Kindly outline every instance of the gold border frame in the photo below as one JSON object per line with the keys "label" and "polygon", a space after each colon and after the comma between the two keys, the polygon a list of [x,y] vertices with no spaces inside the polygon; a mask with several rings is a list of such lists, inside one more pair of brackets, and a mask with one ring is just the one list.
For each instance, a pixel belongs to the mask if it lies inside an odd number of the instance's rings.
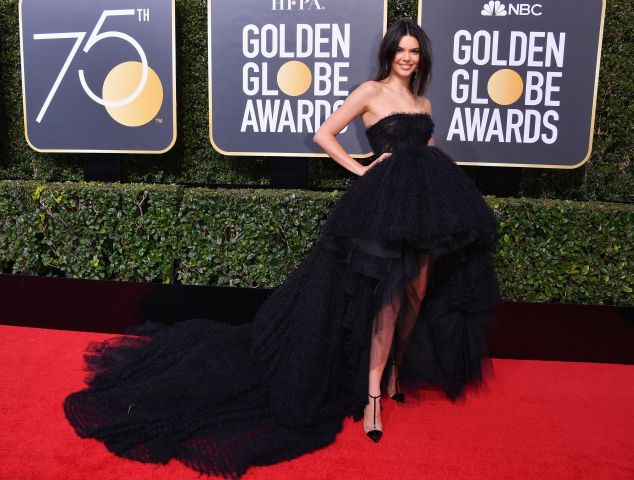
{"label": "gold border frame", "polygon": [[[219,153],[226,156],[257,156],[292,157],[330,158],[326,153],[308,153],[298,152],[294,153],[284,152],[231,152],[221,149],[215,142],[213,138],[212,113],[212,82],[211,43],[211,2],[214,0],[207,0],[207,21],[208,51],[208,93],[209,97],[208,108],[209,137],[210,143],[215,150]],[[383,17],[383,34],[384,36],[387,28],[387,12],[388,0],[384,0]],[[375,154],[372,151],[366,154],[351,154],[350,156],[354,158],[367,158]]]}
{"label": "gold border frame", "polygon": [[173,113],[173,133],[171,143],[164,149],[156,151],[152,150],[88,150],[66,149],[41,149],[34,146],[31,142],[28,136],[28,131],[25,88],[24,69],[23,38],[22,15],[22,6],[23,0],[19,0],[19,25],[20,47],[21,72],[23,101],[24,131],[25,139],[30,148],[39,153],[111,153],[130,154],[134,153],[139,154],[161,154],[167,152],[175,145],[177,137],[177,112],[176,89],[176,56],[175,33],[175,0],[171,0],[172,12],[172,92],[173,101],[172,103]]}
{"label": "gold border frame", "polygon": [[[492,163],[484,162],[454,162],[460,165],[483,166],[513,167],[534,168],[564,169],[569,170],[577,168],[581,166],[588,161],[592,153],[592,149],[594,133],[597,94],[598,90],[598,85],[603,34],[606,5],[606,0],[601,0],[602,5],[597,53],[595,61],[596,62],[592,108],[588,147],[587,153],[582,161],[574,165],[533,164]],[[418,24],[422,27],[422,6],[423,0],[418,0]]]}

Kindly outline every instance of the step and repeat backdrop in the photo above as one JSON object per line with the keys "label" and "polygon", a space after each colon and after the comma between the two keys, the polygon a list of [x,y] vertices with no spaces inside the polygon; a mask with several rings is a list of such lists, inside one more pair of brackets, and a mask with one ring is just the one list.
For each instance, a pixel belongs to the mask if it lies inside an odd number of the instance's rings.
{"label": "step and repeat backdrop", "polygon": [[587,161],[591,152],[605,0],[565,0],[524,2],[445,0],[426,0],[421,3],[419,21],[431,39],[434,56],[433,79],[428,94],[433,106],[436,144],[461,164],[564,168],[575,168]]}
{"label": "step and repeat backdrop", "polygon": [[[591,151],[605,0],[556,0],[549,3],[457,0],[427,0],[420,2],[418,21],[431,39],[434,59],[433,76],[428,95],[433,105],[436,144],[461,164],[558,168],[576,168],[588,160]],[[20,16],[25,135],[30,146],[39,151],[143,153],[163,153],[172,147],[176,138],[175,25],[174,0],[20,0]],[[328,115],[340,106],[351,90],[376,75],[378,48],[386,27],[387,0],[208,0],[209,139],[214,148],[225,155],[323,156],[311,137]],[[361,120],[356,119],[337,137],[347,151],[358,157],[371,155]]]}
{"label": "step and repeat backdrop", "polygon": [[20,0],[21,49],[25,129],[26,140],[34,150],[49,152],[161,153],[170,149],[176,141],[176,108],[174,0]]}
{"label": "step and repeat backdrop", "polygon": [[[222,153],[232,155],[323,156],[323,152],[312,141],[312,137],[325,118],[342,103],[352,89],[375,75],[377,50],[385,30],[387,0],[209,0],[209,19],[210,137],[213,147]],[[369,155],[371,151],[365,137],[363,123],[357,118],[337,138],[349,153],[356,156]]]}

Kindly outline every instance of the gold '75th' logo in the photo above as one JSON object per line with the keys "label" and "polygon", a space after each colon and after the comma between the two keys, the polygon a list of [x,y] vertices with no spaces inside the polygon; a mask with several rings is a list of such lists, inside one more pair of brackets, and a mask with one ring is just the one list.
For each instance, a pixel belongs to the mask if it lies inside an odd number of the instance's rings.
{"label": "gold '75th' logo", "polygon": [[[163,87],[157,74],[148,64],[146,55],[142,47],[131,35],[118,31],[100,31],[108,17],[121,16],[137,16],[138,21],[149,21],[150,15],[149,9],[120,9],[116,10],[103,10],[100,17],[82,49],[87,54],[93,46],[104,39],[115,38],[129,43],[136,51],[141,61],[127,61],[119,64],[112,68],[104,80],[100,97],[91,89],[86,81],[83,69],[78,69],[79,80],[86,95],[95,102],[103,106],[114,120],[123,125],[133,127],[144,125],[154,118],[160,109],[163,101]],[[40,33],[32,35],[35,40],[75,39],[75,42],[37,115],[36,122],[41,123],[85,37],[88,32],[62,32],[60,33]]]}

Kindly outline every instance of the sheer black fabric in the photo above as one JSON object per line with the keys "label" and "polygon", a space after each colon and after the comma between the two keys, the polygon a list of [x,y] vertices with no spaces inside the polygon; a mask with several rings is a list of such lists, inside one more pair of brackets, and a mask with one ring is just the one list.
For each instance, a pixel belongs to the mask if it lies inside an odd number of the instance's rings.
{"label": "sheer black fabric", "polygon": [[[496,242],[497,219],[469,178],[439,149],[426,146],[434,127],[429,115],[398,113],[387,116],[366,131],[375,153],[393,153],[355,181],[332,210],[313,249],[261,306],[252,322],[237,327],[214,320],[192,319],[170,327],[152,321],[130,330],[128,335],[91,343],[86,351],[87,389],[70,394],[64,402],[64,412],[80,437],[96,438],[117,455],[143,462],[166,463],[173,457],[199,472],[239,478],[250,466],[276,463],[326,446],[334,440],[346,415],[361,420],[367,399],[370,342],[379,322],[372,322],[379,311],[389,305],[398,312],[392,358],[399,363],[400,386],[414,402],[422,387],[442,389],[451,400],[463,395],[467,385],[478,385],[491,366],[487,359],[486,336],[491,312],[500,302],[492,255]],[[428,281],[425,293],[412,288],[421,271],[427,271]]]}

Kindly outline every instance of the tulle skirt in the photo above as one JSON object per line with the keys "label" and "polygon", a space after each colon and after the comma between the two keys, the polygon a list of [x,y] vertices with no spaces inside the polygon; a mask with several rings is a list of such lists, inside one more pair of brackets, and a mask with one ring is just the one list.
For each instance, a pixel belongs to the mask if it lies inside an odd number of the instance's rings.
{"label": "tulle skirt", "polygon": [[[239,478],[252,465],[267,465],[330,445],[340,430],[345,416],[361,419],[367,401],[370,346],[377,313],[387,305],[398,305],[397,329],[408,334],[395,337],[394,348],[400,347],[399,380],[410,401],[417,401],[422,388],[442,389],[452,401],[464,394],[466,385],[478,385],[491,370],[487,355],[487,333],[494,309],[500,302],[492,255],[497,241],[497,219],[470,179],[439,148],[425,147],[397,151],[356,180],[332,209],[312,250],[260,307],[254,320],[239,326],[223,323],[221,319],[192,319],[169,326],[152,321],[128,330],[126,335],[91,343],[85,352],[87,389],[69,394],[64,403],[65,414],[80,437],[98,439],[116,455],[143,462],[166,463],[173,457],[198,472]],[[411,282],[427,267],[428,279],[424,297],[411,296]]]}

